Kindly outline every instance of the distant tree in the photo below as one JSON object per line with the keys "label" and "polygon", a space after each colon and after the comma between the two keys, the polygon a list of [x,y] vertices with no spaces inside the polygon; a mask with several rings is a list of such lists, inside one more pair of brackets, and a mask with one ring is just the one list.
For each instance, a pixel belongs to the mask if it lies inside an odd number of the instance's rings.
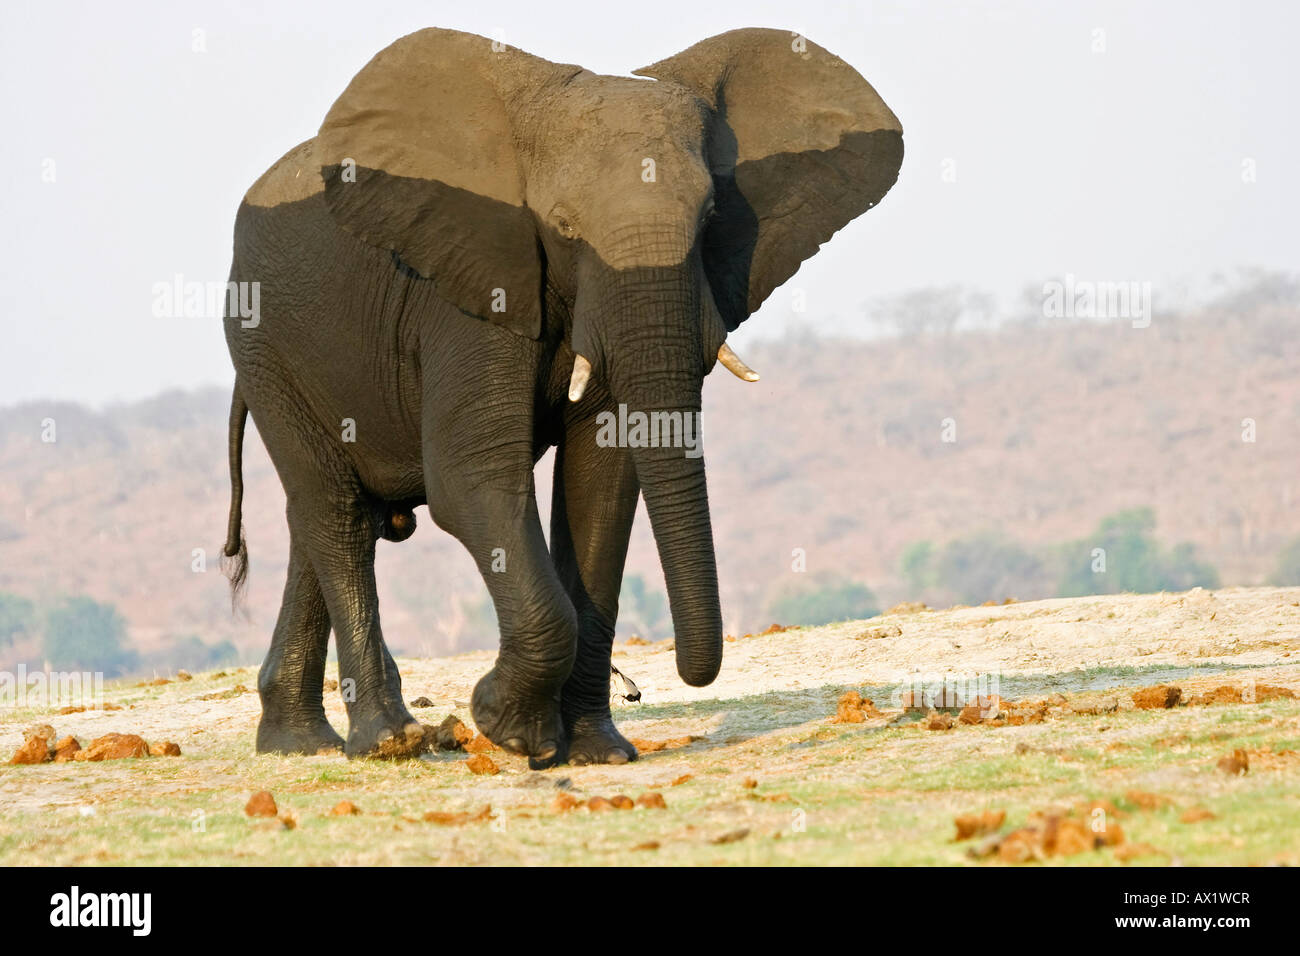
{"label": "distant tree", "polygon": [[452,648],[458,651],[481,648],[492,648],[498,644],[500,635],[499,624],[492,598],[487,593],[481,593],[475,599],[457,598],[455,616],[459,621],[459,625],[452,635]]}
{"label": "distant tree", "polygon": [[1064,564],[1057,591],[1059,596],[1067,597],[1119,592],[1150,593],[1165,590],[1185,590],[1194,587],[1218,587],[1219,576],[1212,566],[1197,559],[1194,546],[1184,541],[1166,552],[1154,538],[1155,516],[1151,508],[1136,508],[1115,513],[1102,519],[1094,533],[1087,539],[1064,546],[1060,552]]}
{"label": "distant tree", "polygon": [[164,649],[149,656],[145,664],[158,670],[171,671],[182,669],[193,671],[209,670],[238,664],[238,651],[232,642],[225,640],[210,645],[192,634],[171,640]]}
{"label": "distant tree", "polygon": [[951,594],[958,603],[975,605],[990,600],[1002,600],[1008,597],[1035,598],[1046,593],[1047,585],[1042,561],[1017,544],[998,532],[984,531],[950,541],[932,561],[931,579],[933,584]]}
{"label": "distant tree", "polygon": [[36,615],[34,605],[30,600],[15,594],[0,592],[0,647],[12,645],[18,638],[34,633],[36,624]]}
{"label": "distant tree", "polygon": [[1275,586],[1300,586],[1300,536],[1296,536],[1278,552],[1276,567],[1268,582]]}
{"label": "distant tree", "polygon": [[815,626],[840,621],[873,617],[880,613],[879,603],[871,590],[863,584],[836,577],[827,577],[775,596],[767,605],[767,614],[775,624]]}
{"label": "distant tree", "polygon": [[919,598],[922,592],[933,584],[933,572],[932,563],[935,551],[933,543],[928,540],[919,540],[905,547],[900,559],[900,569],[909,586],[912,598]]}
{"label": "distant tree", "polygon": [[55,669],[101,671],[107,676],[118,676],[134,669],[138,663],[138,654],[126,644],[125,621],[112,604],[100,603],[86,597],[71,597],[58,601],[46,611],[44,629],[44,655]]}
{"label": "distant tree", "polygon": [[1211,307],[1234,313],[1247,313],[1269,306],[1294,307],[1300,304],[1300,274],[1254,268],[1242,270],[1231,276],[1216,276],[1222,288],[1221,293],[1212,300]]}
{"label": "distant tree", "polygon": [[672,622],[666,595],[661,591],[648,589],[642,574],[624,576],[619,597],[619,630],[646,638],[672,636]]}
{"label": "distant tree", "polygon": [[962,325],[981,325],[987,323],[994,306],[992,296],[958,285],[924,287],[881,299],[868,309],[872,321],[902,337],[913,337],[928,333],[943,336],[950,335]]}

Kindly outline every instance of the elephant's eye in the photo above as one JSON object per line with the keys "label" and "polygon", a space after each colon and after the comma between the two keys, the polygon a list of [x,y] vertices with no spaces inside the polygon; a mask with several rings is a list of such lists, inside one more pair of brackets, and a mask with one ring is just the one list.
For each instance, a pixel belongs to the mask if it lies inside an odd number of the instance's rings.
{"label": "elephant's eye", "polygon": [[556,228],[563,237],[567,239],[572,239],[576,238],[577,233],[576,229],[569,220],[563,217],[559,217],[556,221]]}

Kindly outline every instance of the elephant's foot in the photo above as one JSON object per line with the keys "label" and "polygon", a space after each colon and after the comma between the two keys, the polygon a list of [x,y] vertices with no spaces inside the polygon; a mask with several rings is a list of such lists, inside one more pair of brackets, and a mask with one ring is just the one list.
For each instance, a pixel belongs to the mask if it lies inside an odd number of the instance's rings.
{"label": "elephant's foot", "polygon": [[608,711],[601,713],[584,715],[571,722],[566,721],[569,736],[568,753],[568,763],[577,766],[595,764],[623,764],[637,759],[638,753],[634,745],[617,730]]}
{"label": "elephant's foot", "polygon": [[257,753],[273,753],[289,755],[311,755],[341,752],[344,748],[344,740],[333,728],[323,715],[303,721],[295,722],[270,717],[264,712],[258,727],[256,745]]}
{"label": "elephant's foot", "polygon": [[413,718],[401,703],[390,703],[372,712],[355,705],[349,710],[350,728],[345,750],[348,757],[366,757],[395,760],[416,757],[427,749],[423,726]]}
{"label": "elephant's foot", "polygon": [[560,717],[558,693],[543,695],[526,693],[510,687],[510,680],[501,677],[495,666],[476,685],[471,698],[471,715],[480,732],[492,742],[506,751],[531,758],[529,764],[550,765],[564,749],[564,734]]}

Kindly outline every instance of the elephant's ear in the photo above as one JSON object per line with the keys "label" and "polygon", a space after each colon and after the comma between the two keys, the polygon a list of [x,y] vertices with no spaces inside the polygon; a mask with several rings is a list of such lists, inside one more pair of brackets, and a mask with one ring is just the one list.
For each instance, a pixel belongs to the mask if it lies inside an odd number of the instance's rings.
{"label": "elephant's ear", "polygon": [[707,148],[715,180],[715,215],[704,236],[704,260],[717,303],[729,330],[734,330],[838,230],[879,201],[897,179],[903,152],[901,123],[874,90],[849,64],[797,34],[769,29],[742,29],[715,36],[634,73],[682,85],[709,104],[715,114]]}
{"label": "elephant's ear", "polygon": [[374,246],[392,251],[402,264],[435,281],[438,293],[467,313],[501,324],[524,336],[537,337],[541,330],[543,278],[535,221],[526,206],[508,104],[514,95],[571,77],[580,68],[555,64],[509,48],[495,48],[489,39],[449,30],[426,29],[401,38],[375,56],[355,77],[327,114],[317,139],[326,202],[335,220],[346,230]]}

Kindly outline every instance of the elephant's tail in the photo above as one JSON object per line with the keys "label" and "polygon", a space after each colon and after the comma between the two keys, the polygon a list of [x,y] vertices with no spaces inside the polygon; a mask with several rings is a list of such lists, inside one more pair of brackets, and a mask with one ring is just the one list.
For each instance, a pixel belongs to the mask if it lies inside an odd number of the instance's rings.
{"label": "elephant's tail", "polygon": [[223,551],[222,568],[229,580],[231,589],[232,609],[236,607],[246,582],[248,570],[248,553],[242,525],[242,505],[243,489],[242,466],[242,445],[248,409],[236,382],[233,392],[229,419],[228,448],[231,489],[231,499],[226,542]]}

